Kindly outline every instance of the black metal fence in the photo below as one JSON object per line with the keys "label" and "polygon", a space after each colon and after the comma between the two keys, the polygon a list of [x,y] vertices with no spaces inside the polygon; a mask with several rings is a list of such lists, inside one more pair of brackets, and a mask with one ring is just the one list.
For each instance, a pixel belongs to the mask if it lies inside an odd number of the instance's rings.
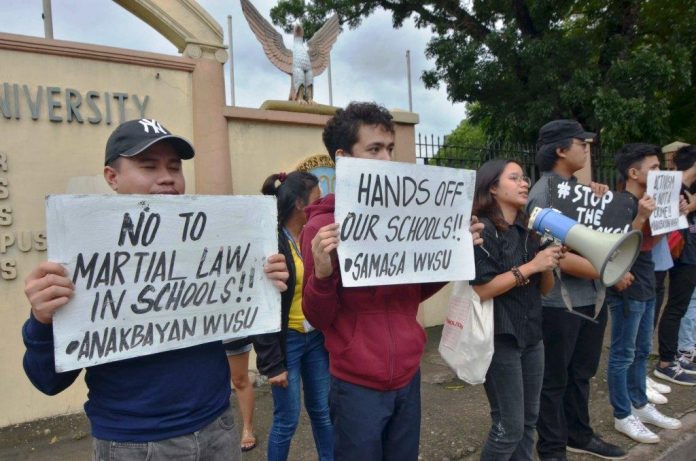
{"label": "black metal fence", "polygon": [[[528,144],[490,143],[483,145],[456,145],[447,142],[447,138],[432,135],[428,136],[419,134],[416,143],[416,158],[418,163],[425,164],[477,170],[487,160],[498,158],[512,159],[518,162],[534,183],[540,176],[534,162],[536,147]],[[592,176],[594,181],[608,184],[613,190],[616,185],[616,170],[612,159],[602,155],[601,150],[596,146],[592,146]]]}

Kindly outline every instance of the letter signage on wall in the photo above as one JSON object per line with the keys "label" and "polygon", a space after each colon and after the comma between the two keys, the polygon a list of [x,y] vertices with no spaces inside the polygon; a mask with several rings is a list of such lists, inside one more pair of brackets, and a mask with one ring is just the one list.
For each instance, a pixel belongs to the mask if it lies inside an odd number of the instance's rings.
{"label": "letter signage on wall", "polygon": [[104,123],[108,125],[113,123],[119,124],[125,121],[127,109],[139,113],[139,118],[145,118],[149,99],[148,95],[143,96],[117,91],[101,91],[89,90],[84,92],[76,89],[47,86],[32,86],[25,84],[3,82],[0,86],[0,113],[4,119],[11,119],[20,120],[24,118],[31,118],[32,120],[47,119],[52,122],[85,123],[93,125]]}

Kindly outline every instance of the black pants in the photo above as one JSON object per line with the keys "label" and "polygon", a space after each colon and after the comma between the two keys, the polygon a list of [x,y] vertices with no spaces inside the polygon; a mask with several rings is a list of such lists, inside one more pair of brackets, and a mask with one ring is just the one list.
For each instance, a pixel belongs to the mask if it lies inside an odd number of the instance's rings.
{"label": "black pants", "polygon": [[655,331],[657,331],[657,326],[660,315],[661,310],[665,295],[665,281],[668,271],[666,270],[664,271],[655,271],[656,291],[654,318],[653,326]]}
{"label": "black pants", "polygon": [[[559,457],[565,456],[567,445],[582,447],[588,444],[594,433],[590,425],[588,406],[590,389],[590,380],[597,372],[607,320],[607,309],[603,308],[595,323],[569,313],[565,308],[543,307],[543,335],[545,350],[545,369],[540,404],[540,412],[537,427],[538,436],[537,449],[540,458]],[[586,315],[593,315],[593,306],[582,306],[574,309]]]}
{"label": "black pants", "polygon": [[670,362],[674,361],[678,350],[678,334],[682,318],[686,312],[696,284],[696,266],[694,265],[676,263],[674,267],[669,270],[670,278],[667,303],[662,314],[659,324],[658,336],[659,346],[660,361]]}
{"label": "black pants", "polygon": [[538,419],[540,393],[543,379],[544,351],[542,340],[531,346],[520,348],[515,338],[509,335],[496,335],[494,341],[495,350],[484,384],[491,410],[492,425],[481,453],[481,461],[514,460],[533,460],[535,426]]}

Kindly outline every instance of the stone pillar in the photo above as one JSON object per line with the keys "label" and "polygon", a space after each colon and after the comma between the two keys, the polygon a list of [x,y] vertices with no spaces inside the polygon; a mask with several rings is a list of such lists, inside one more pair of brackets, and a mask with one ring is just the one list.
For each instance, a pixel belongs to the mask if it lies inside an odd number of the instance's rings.
{"label": "stone pillar", "polygon": [[415,163],[416,159],[415,142],[415,126],[419,121],[419,117],[417,113],[409,112],[395,109],[389,110],[392,115],[395,126],[395,145],[394,160],[400,162]]}
{"label": "stone pillar", "polygon": [[194,145],[197,150],[194,158],[195,168],[196,194],[232,194],[232,183],[227,124],[224,114],[225,102],[224,76],[222,67],[228,56],[226,51],[221,47],[206,46],[189,42],[183,54],[196,60],[196,66],[192,76],[193,120]]}
{"label": "stone pillar", "polygon": [[205,194],[231,194],[232,188],[230,163],[228,154],[227,123],[223,113],[225,105],[224,75],[222,65],[228,60],[222,27],[194,0],[113,0],[117,3],[155,29],[173,44],[185,56],[194,60],[196,64],[192,75],[193,139],[196,155],[194,160],[196,184],[194,193]]}

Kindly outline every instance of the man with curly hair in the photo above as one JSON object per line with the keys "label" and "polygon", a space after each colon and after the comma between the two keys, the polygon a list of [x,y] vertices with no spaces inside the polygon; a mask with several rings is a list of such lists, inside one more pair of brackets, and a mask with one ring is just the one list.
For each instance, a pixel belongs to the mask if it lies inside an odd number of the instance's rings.
{"label": "man with curly hair", "polygon": [[[347,288],[342,285],[336,254],[339,225],[334,222],[334,194],[329,195],[305,208],[308,220],[301,235],[301,248],[305,264],[305,281],[303,295],[303,311],[308,321],[323,332],[330,359],[331,386],[330,395],[330,410],[334,431],[334,454],[336,460],[385,460],[416,461],[418,457],[421,412],[420,395],[420,361],[426,344],[426,334],[416,318],[419,304],[441,289],[444,283],[429,283]],[[339,109],[325,127],[323,140],[331,157],[351,157],[389,161],[393,158],[395,131],[391,115],[385,108],[373,103],[352,102],[344,111]],[[482,224],[471,224],[475,245],[481,242],[478,236]]]}

